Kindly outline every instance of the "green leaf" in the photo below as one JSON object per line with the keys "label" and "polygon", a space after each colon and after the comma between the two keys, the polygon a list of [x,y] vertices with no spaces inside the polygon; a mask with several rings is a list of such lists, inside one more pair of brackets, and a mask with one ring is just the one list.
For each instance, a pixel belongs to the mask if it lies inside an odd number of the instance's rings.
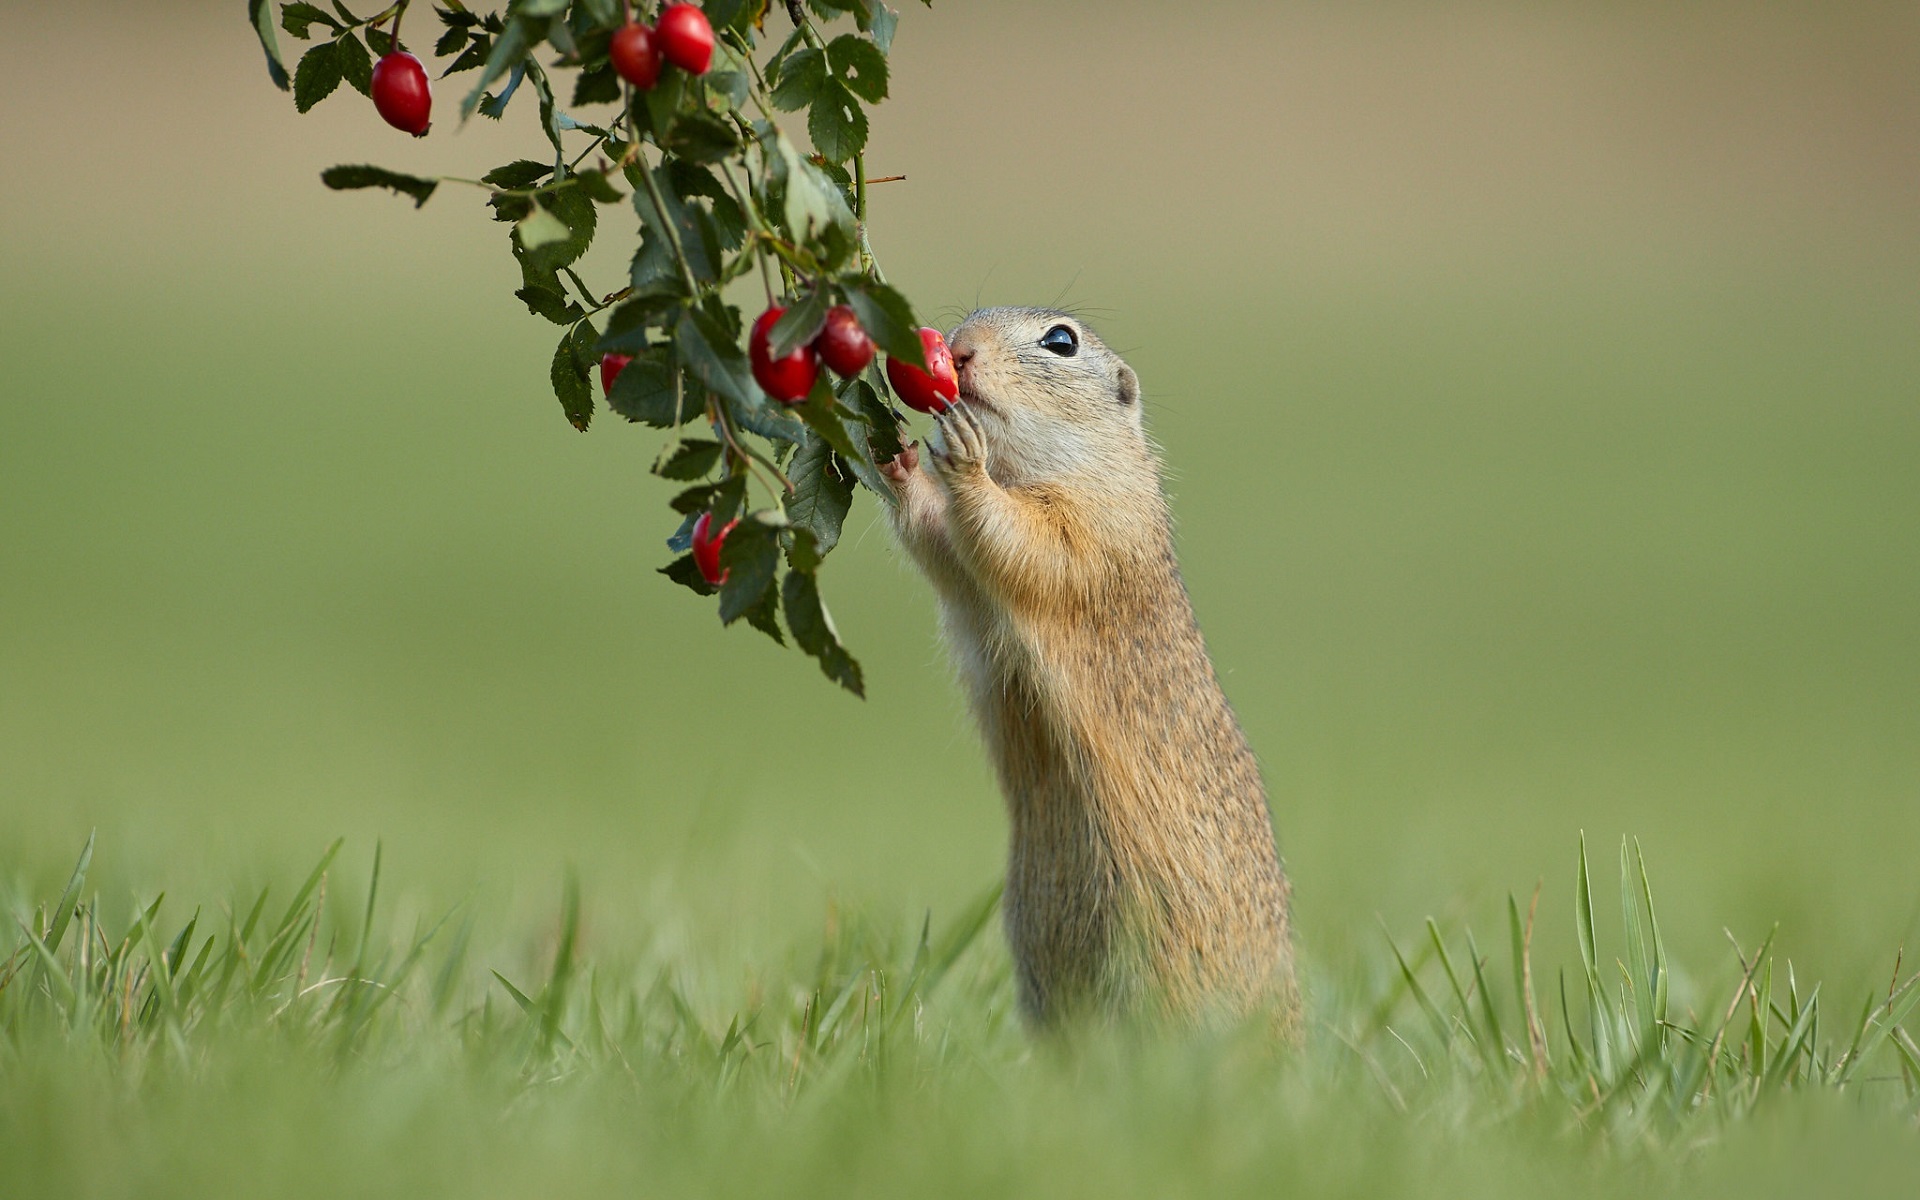
{"label": "green leaf", "polygon": [[336,89],[342,78],[336,42],[326,42],[313,47],[305,53],[296,69],[294,87],[297,111],[306,113]]}
{"label": "green leaf", "polygon": [[[507,21],[501,34],[496,38],[477,83],[460,105],[463,119],[472,115],[489,87],[512,67],[526,58],[534,44],[544,36],[546,20],[535,19],[530,23],[538,29],[530,29],[529,23],[516,18]],[[448,73],[462,66],[457,61]]]}
{"label": "green leaf", "polygon": [[289,76],[277,44],[271,0],[248,0],[249,18],[265,56],[270,79],[277,88],[284,91],[289,88]]}
{"label": "green leaf", "polygon": [[804,244],[821,240],[832,230],[839,229],[851,240],[854,228],[854,216],[839,190],[784,134],[775,131],[773,153],[767,156],[769,169],[783,189],[782,215],[788,231],[795,240]]}
{"label": "green leaf", "polygon": [[788,466],[787,473],[795,492],[786,500],[786,511],[795,528],[811,534],[814,552],[823,557],[836,546],[852,500],[852,481],[839,473],[833,449],[827,440],[810,431]]}
{"label": "green leaf", "polygon": [[628,180],[634,189],[632,197],[633,206],[643,222],[659,240],[657,253],[671,254],[669,235],[677,239],[695,279],[709,283],[717,277],[719,266],[718,231],[708,216],[682,200],[671,171],[659,168],[650,171],[654,186],[659,191],[662,208],[655,205],[647,187],[648,175],[644,166],[635,162],[626,168]]}
{"label": "green leaf", "polygon": [[576,108],[599,103],[617,103],[621,97],[621,81],[610,62],[603,62],[597,65],[583,69],[576,79],[571,102]]}
{"label": "green leaf", "polygon": [[617,203],[625,198],[625,194],[618,191],[610,181],[608,172],[599,170],[589,170],[576,173],[573,177],[583,193],[596,202],[608,204]]}
{"label": "green leaf", "polygon": [[[864,428],[868,444],[868,456],[874,463],[890,461],[902,451],[899,435],[899,420],[872,385],[862,378],[849,381],[841,388],[841,401],[854,412]],[[891,495],[891,488],[877,487],[882,495]],[[856,460],[856,470],[867,464]],[[868,482],[866,474],[862,473],[862,482]]]}
{"label": "green leaf", "polygon": [[746,610],[743,616],[750,626],[766,634],[778,644],[784,646],[785,642],[778,622],[779,588],[768,586],[759,603]]}
{"label": "green leaf", "polygon": [[666,567],[659,569],[659,573],[702,596],[711,596],[718,590],[705,581],[690,553],[676,559]]}
{"label": "green leaf", "polygon": [[436,57],[446,57],[461,49],[468,42],[468,34],[465,27],[455,26],[445,30],[435,44],[434,53]]}
{"label": "green leaf", "polygon": [[673,299],[659,296],[645,296],[625,301],[612,311],[598,347],[601,352],[612,351],[636,355],[648,350],[651,344],[649,330],[672,322],[661,320],[677,305]]}
{"label": "green leaf", "polygon": [[581,353],[577,347],[583,343],[590,347],[597,338],[597,333],[589,323],[581,322],[564,334],[555,350],[550,369],[551,385],[569,422],[578,430],[585,431],[589,426],[594,408],[589,373],[580,366]]}
{"label": "green leaf", "polygon": [[841,644],[831,619],[820,597],[815,577],[810,573],[789,571],[783,585],[783,604],[789,629],[801,649],[818,660],[823,674],[857,696],[864,698],[864,687],[860,667]]}
{"label": "green leaf", "polygon": [[861,153],[867,141],[868,120],[858,101],[848,89],[836,80],[825,85],[814,100],[809,112],[808,129],[816,150],[830,162],[844,162]]}
{"label": "green leaf", "polygon": [[348,190],[382,187],[413,198],[417,207],[423,205],[435,191],[438,181],[395,172],[367,164],[337,165],[324,171],[321,177],[324,185],[334,190]]}
{"label": "green leaf", "polygon": [[476,37],[468,45],[465,51],[441,73],[440,78],[444,79],[454,74],[483,67],[489,61],[493,47],[493,41],[485,37]]}
{"label": "green leaf", "polygon": [[621,371],[607,400],[608,407],[629,421],[661,428],[670,428],[689,420],[704,408],[691,397],[676,391],[676,375],[658,353],[636,358]]}
{"label": "green leaf", "polygon": [[368,28],[363,31],[367,47],[376,58],[382,57],[394,51],[391,34],[387,30]]}
{"label": "green leaf", "polygon": [[67,884],[55,906],[46,940],[46,949],[50,952],[58,950],[81,894],[94,850],[96,833],[91,832]]}
{"label": "green leaf", "polygon": [[825,55],[819,50],[809,48],[796,51],[782,61],[778,78],[771,95],[774,106],[783,111],[798,111],[811,105],[827,83],[827,63]]}
{"label": "green leaf", "polygon": [[522,248],[531,251],[550,245],[565,242],[571,234],[566,223],[554,215],[536,201],[526,216],[515,225],[515,234]]}
{"label": "green leaf", "polygon": [[336,41],[337,50],[336,57],[341,74],[347,83],[363,95],[370,96],[373,64],[365,47],[352,33],[347,33]]}
{"label": "green leaf", "polygon": [[828,61],[836,78],[853,94],[869,102],[878,103],[886,98],[888,90],[888,70],[886,58],[875,44],[855,34],[844,34],[834,40],[827,48]]}
{"label": "green leaf", "polygon": [[786,309],[769,332],[769,353],[772,358],[778,359],[813,341],[823,329],[832,300],[831,294],[824,288],[816,288]]}
{"label": "green leaf", "polygon": [[694,111],[679,115],[664,141],[664,147],[675,156],[690,163],[710,163],[725,160],[739,150],[740,142],[733,126],[721,117],[706,111]]}
{"label": "green leaf", "polygon": [[724,28],[733,27],[743,31],[764,4],[755,0],[707,0],[702,7],[710,23],[716,30]]}
{"label": "green leaf", "polygon": [[722,443],[701,439],[690,439],[680,443],[670,456],[653,468],[653,473],[667,479],[685,481],[697,480],[707,475],[718,462],[723,450]]}
{"label": "green leaf", "polygon": [[[301,2],[287,4],[281,13],[281,26],[290,34],[303,40],[308,40],[312,24],[323,24],[337,33],[345,28],[330,15],[312,4]],[[250,12],[262,6],[249,1]]]}
{"label": "green leaf", "polygon": [[926,366],[923,347],[918,334],[918,323],[904,297],[888,285],[863,280],[846,283],[845,290],[847,303],[852,307],[862,326],[880,349],[888,355],[923,370]]}
{"label": "green leaf", "polygon": [[556,324],[570,325],[584,315],[584,310],[556,287],[550,287],[537,284],[527,284],[513,293],[525,304],[533,315],[540,316]]}
{"label": "green leaf", "polygon": [[552,164],[519,159],[491,170],[481,177],[482,182],[504,189],[521,189],[533,186],[552,172]]}
{"label": "green leaf", "polygon": [[727,537],[721,549],[721,564],[726,573],[720,596],[720,616],[723,623],[729,625],[760,604],[775,582],[779,555],[778,533],[783,524],[774,513],[760,512],[745,516]]}
{"label": "green leaf", "polygon": [[804,435],[804,427],[790,417],[774,412],[752,377],[745,355],[728,334],[706,312],[690,309],[683,312],[675,330],[675,342],[683,360],[694,375],[728,405],[728,410],[738,424],[762,436],[798,443]]}
{"label": "green leaf", "polygon": [[838,452],[850,458],[859,457],[860,450],[835,410],[835,396],[827,373],[822,371],[816,380],[814,388],[802,404],[790,407],[788,411],[797,415],[813,432],[822,437]]}

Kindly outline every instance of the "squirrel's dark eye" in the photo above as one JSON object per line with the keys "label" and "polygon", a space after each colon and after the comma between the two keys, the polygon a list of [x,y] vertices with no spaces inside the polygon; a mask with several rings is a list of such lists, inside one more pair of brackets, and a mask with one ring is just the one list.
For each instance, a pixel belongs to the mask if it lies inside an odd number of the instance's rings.
{"label": "squirrel's dark eye", "polygon": [[1057,325],[1048,330],[1039,340],[1039,344],[1056,354],[1065,357],[1073,356],[1077,353],[1078,345],[1077,337],[1070,327],[1063,325]]}

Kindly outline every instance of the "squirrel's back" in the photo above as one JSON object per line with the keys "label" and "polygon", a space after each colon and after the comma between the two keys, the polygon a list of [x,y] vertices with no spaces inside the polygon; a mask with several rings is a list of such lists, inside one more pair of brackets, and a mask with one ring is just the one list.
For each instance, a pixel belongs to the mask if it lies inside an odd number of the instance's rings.
{"label": "squirrel's back", "polygon": [[1290,1021],[1297,1006],[1290,946],[1287,882],[1279,864],[1257,763],[1219,685],[1179,573],[1157,457],[1145,434],[1135,373],[1073,316],[1038,308],[976,312],[953,333],[962,402],[941,417],[922,469],[911,452],[887,468],[900,500],[894,520],[903,544],[936,587],[948,641],[1007,799],[1013,835],[1004,907],[1025,1010],[1043,1024],[1085,1007],[1121,1013],[1234,1016],[1265,1008]]}

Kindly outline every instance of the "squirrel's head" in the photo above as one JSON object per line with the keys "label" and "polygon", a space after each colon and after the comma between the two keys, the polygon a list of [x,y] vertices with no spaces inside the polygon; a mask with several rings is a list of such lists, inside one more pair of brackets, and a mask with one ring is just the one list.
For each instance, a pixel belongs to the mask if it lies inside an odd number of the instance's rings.
{"label": "squirrel's head", "polygon": [[1142,423],[1140,387],[1135,372],[1076,316],[1047,308],[1000,307],[975,311],[949,337],[962,400],[971,406],[990,444],[994,474],[1012,482],[1099,475],[1150,453]]}

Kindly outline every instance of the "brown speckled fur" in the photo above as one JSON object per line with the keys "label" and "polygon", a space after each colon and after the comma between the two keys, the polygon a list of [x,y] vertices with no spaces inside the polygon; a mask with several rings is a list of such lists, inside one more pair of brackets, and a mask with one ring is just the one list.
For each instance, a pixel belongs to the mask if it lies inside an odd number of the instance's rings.
{"label": "brown speckled fur", "polygon": [[[1219,685],[1178,570],[1157,455],[1143,430],[1135,373],[1075,317],[1049,310],[1006,308],[975,312],[952,335],[963,401],[939,419],[924,456],[912,449],[884,468],[899,500],[893,519],[900,542],[936,588],[946,637],[1008,802],[1012,837],[1004,910],[1025,1012],[1034,1025],[1050,1026],[1079,1011],[1191,1020],[1264,1014],[1290,1028],[1298,1009],[1289,932],[1289,888],[1277,857],[1259,768]],[[1076,336],[1078,352],[1064,358],[1039,344],[1044,333],[1062,324]]]}

